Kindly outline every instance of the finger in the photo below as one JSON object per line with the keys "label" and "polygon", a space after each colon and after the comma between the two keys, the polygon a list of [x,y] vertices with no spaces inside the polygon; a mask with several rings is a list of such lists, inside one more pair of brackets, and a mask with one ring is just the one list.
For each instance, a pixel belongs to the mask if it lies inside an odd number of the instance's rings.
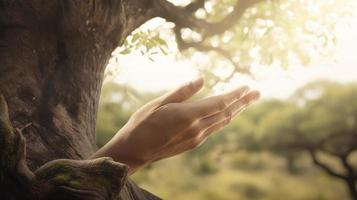
{"label": "finger", "polygon": [[215,123],[214,123],[210,126],[204,131],[202,133],[201,137],[203,138],[207,138],[208,136],[214,132],[215,132],[229,124],[229,122],[232,120],[228,119],[224,119],[224,120],[219,121]]}
{"label": "finger", "polygon": [[201,129],[205,130],[214,125],[222,122],[226,120],[229,121],[230,121],[233,115],[233,114],[232,110],[227,108],[227,109],[223,111],[218,113],[211,116],[200,119],[198,123],[201,128]]}
{"label": "finger", "polygon": [[244,86],[225,94],[208,98],[194,102],[188,102],[185,107],[187,110],[193,117],[198,118],[202,118],[213,115],[224,110],[228,108],[230,104],[234,102],[246,93],[249,89],[249,87],[245,86]]}
{"label": "finger", "polygon": [[230,105],[227,109],[214,115],[204,118],[199,121],[200,126],[205,130],[203,134],[209,134],[221,128],[230,122],[234,116],[238,115],[237,114],[248,106],[260,97],[260,93],[257,91],[252,91],[245,95],[241,98],[235,102]]}
{"label": "finger", "polygon": [[260,95],[260,93],[259,92],[255,90],[248,93],[241,98],[237,101],[233,103],[232,104],[229,108],[231,110],[232,116],[233,117],[235,116],[250,105],[250,104],[259,99]]}
{"label": "finger", "polygon": [[203,77],[200,77],[196,79],[166,94],[160,98],[161,103],[159,104],[164,105],[170,103],[175,103],[184,101],[191,97],[201,89],[203,85],[204,79],[203,81]]}

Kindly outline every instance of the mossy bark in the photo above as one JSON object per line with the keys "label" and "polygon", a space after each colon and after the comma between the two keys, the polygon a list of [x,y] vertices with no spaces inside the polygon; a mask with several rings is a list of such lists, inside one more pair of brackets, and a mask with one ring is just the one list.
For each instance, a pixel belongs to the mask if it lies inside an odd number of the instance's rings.
{"label": "mossy bark", "polygon": [[112,51],[137,27],[154,16],[150,7],[152,1],[146,0],[58,0],[51,1],[40,0],[0,0],[0,85],[1,105],[0,114],[1,118],[0,129],[0,159],[1,196],[7,199],[118,199],[155,199],[152,195],[139,188],[131,181],[126,179],[126,166],[107,159],[87,160],[97,149],[95,139],[96,114],[104,70]]}

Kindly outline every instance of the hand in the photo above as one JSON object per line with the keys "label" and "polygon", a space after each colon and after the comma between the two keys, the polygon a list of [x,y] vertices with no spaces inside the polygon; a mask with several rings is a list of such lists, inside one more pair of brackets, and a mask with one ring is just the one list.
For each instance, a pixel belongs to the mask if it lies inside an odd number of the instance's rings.
{"label": "hand", "polygon": [[186,151],[194,148],[201,144],[211,133],[227,125],[231,120],[235,116],[252,102],[259,98],[259,91],[249,91],[249,87],[245,86],[225,94],[191,102],[184,102],[189,98],[199,91],[203,84],[203,79],[200,78],[181,87],[148,103],[134,113],[126,125],[115,135],[113,139],[109,142],[101,149],[95,153],[94,157],[99,157],[108,156],[119,162],[129,165],[129,173],[133,173],[138,168],[152,162],[179,154]]}

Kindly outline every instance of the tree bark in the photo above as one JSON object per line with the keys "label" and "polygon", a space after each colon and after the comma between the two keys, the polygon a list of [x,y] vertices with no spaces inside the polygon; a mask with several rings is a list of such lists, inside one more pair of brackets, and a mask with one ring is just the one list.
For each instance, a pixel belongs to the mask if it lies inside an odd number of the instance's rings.
{"label": "tree bark", "polygon": [[348,189],[352,200],[357,200],[357,189],[356,180],[350,179],[351,180],[346,180],[347,187]]}
{"label": "tree bark", "polygon": [[356,172],[351,164],[350,164],[348,159],[351,154],[352,151],[353,153],[353,150],[352,150],[346,154],[341,156],[340,159],[341,162],[346,171],[346,177],[345,181],[350,194],[352,200],[357,200],[357,177]]}
{"label": "tree bark", "polygon": [[[98,103],[104,70],[113,50],[124,41],[127,35],[140,25],[154,16],[150,7],[152,1],[146,0],[57,0],[53,1],[39,0],[0,0],[0,95],[4,96],[3,106],[7,107],[10,124],[9,129],[5,128],[0,132],[4,138],[2,145],[5,149],[2,153],[6,159],[1,161],[5,166],[10,163],[6,149],[10,144],[19,149],[26,146],[26,161],[30,172],[25,176],[26,181],[21,181],[17,175],[8,177],[7,183],[12,182],[12,188],[18,187],[20,183],[49,179],[48,172],[55,173],[63,173],[60,169],[71,169],[80,168],[83,172],[83,178],[89,174],[93,175],[92,167],[110,169],[109,165],[119,171],[125,172],[125,167],[116,164],[112,161],[104,160],[94,162],[99,164],[76,162],[67,160],[48,164],[38,170],[33,176],[32,172],[49,161],[60,159],[85,160],[97,150],[95,138],[95,128]],[[140,189],[129,180],[120,192],[121,199],[155,199],[152,195]],[[22,145],[16,141],[20,140],[22,134],[26,139],[26,145]],[[74,191],[61,188],[61,194],[72,194]],[[14,165],[7,171],[2,171],[6,176],[18,166]],[[113,195],[103,195],[107,198],[92,198],[95,199],[113,199]],[[75,195],[68,195],[69,199],[80,199]],[[2,188],[2,193],[15,191]],[[21,159],[16,157],[17,163],[23,163]],[[53,166],[66,166],[55,170]],[[30,189],[23,186],[26,190],[35,190],[32,185]]]}

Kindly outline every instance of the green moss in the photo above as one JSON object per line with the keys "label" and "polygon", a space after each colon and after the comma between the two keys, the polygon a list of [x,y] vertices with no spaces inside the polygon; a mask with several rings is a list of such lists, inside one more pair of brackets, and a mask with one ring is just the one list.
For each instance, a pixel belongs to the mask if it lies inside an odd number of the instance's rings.
{"label": "green moss", "polygon": [[82,183],[78,180],[71,180],[69,183],[70,186],[74,188],[81,189],[79,188],[83,188],[84,184],[88,184],[90,182]]}
{"label": "green moss", "polygon": [[57,174],[53,180],[56,182],[61,183],[63,183],[69,181],[71,177],[70,176],[69,174],[64,174],[60,173],[62,174]]}
{"label": "green moss", "polygon": [[8,171],[14,168],[17,162],[18,157],[16,151],[19,147],[18,146],[18,141],[17,143],[15,132],[11,125],[7,120],[1,119],[0,120],[0,167],[0,171],[1,177],[4,177]]}

